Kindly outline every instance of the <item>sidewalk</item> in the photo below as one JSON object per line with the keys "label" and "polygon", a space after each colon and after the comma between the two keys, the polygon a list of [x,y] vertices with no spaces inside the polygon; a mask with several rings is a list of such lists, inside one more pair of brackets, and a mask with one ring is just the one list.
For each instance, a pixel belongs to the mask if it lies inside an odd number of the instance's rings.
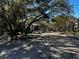
{"label": "sidewalk", "polygon": [[62,34],[59,32],[54,32],[50,33],[46,33],[36,34],[26,34],[29,35],[41,36],[47,36],[51,35],[60,36],[66,37],[67,36],[74,36],[72,35]]}

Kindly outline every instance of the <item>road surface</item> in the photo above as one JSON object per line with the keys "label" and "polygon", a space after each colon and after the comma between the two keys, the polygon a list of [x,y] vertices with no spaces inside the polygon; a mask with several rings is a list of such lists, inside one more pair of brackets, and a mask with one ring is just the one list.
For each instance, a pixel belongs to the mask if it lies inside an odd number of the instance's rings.
{"label": "road surface", "polygon": [[79,38],[78,37],[68,36],[56,35],[58,34],[54,35],[50,35],[52,34],[46,35],[44,32],[41,36],[33,39],[28,39],[31,40],[27,42],[27,38],[26,40],[16,40],[4,43],[5,44],[0,44],[0,59],[79,59]]}

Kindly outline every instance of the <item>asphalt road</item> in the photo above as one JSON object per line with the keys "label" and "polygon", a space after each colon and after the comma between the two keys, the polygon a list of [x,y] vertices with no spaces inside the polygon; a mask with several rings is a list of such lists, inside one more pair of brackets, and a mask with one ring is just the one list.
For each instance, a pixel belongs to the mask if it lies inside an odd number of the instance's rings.
{"label": "asphalt road", "polygon": [[0,44],[0,59],[79,59],[79,38],[78,37],[68,36],[64,36],[58,35],[60,36],[56,35],[48,35],[44,34],[46,35],[41,35],[40,37],[33,39],[29,39],[28,43],[26,38],[26,40],[14,40],[9,42],[3,43],[5,44]]}

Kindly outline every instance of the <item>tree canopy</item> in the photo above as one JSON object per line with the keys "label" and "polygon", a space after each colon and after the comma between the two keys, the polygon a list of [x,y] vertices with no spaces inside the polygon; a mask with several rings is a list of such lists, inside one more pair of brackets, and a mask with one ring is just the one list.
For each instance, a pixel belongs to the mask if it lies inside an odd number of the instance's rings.
{"label": "tree canopy", "polygon": [[[39,20],[44,20],[42,19],[46,20],[45,19],[49,20],[53,18],[54,16],[61,15],[67,15],[71,13],[71,8],[69,2],[68,4],[68,0],[0,0],[0,22],[1,20],[0,26],[2,27],[0,27],[2,31],[12,33],[9,35],[13,35],[12,36],[16,34],[13,34],[19,31],[23,33],[23,32],[27,33],[29,29],[32,24],[33,23]],[[29,23],[27,23],[27,20],[30,20],[31,19],[33,20]]]}

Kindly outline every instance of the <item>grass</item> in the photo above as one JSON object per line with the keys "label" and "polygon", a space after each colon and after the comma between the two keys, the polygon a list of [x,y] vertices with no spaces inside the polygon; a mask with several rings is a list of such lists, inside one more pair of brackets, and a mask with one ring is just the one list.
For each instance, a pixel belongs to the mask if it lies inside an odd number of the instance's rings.
{"label": "grass", "polygon": [[75,35],[79,36],[79,32],[75,32],[69,31],[71,32],[64,32],[64,34],[71,35]]}

